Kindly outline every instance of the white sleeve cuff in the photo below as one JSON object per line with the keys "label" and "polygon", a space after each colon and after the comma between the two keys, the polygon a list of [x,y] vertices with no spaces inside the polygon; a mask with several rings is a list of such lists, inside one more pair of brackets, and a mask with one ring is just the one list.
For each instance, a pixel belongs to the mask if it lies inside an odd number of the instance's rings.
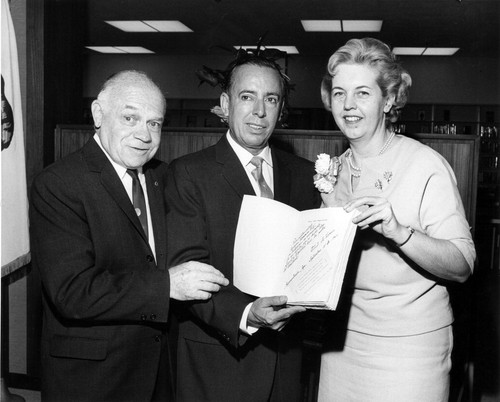
{"label": "white sleeve cuff", "polygon": [[257,332],[259,328],[248,326],[247,323],[248,315],[251,307],[253,303],[249,303],[251,304],[248,304],[243,312],[242,317],[240,323],[239,329],[244,333],[251,336],[252,335]]}

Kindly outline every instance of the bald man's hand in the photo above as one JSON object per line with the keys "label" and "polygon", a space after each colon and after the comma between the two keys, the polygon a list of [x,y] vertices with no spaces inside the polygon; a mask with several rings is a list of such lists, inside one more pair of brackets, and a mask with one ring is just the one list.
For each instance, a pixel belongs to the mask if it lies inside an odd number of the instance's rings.
{"label": "bald man's hand", "polygon": [[193,300],[206,300],[211,298],[212,294],[218,292],[222,286],[227,286],[229,282],[220,271],[207,264],[195,261],[190,261],[176,266],[169,269],[170,279],[170,297],[174,299],[182,301]]}

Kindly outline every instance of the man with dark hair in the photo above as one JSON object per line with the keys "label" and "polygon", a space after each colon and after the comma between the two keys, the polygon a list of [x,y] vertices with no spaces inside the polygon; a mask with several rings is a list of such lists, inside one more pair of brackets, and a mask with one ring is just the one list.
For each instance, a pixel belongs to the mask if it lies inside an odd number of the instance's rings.
{"label": "man with dark hair", "polygon": [[[311,162],[269,146],[268,141],[282,112],[288,83],[277,64],[259,55],[247,54],[232,63],[227,70],[220,101],[223,116],[229,125],[229,130],[216,145],[178,159],[171,164],[167,182],[168,225],[179,228],[178,233],[168,232],[168,258],[170,266],[188,261],[199,261],[209,263],[221,271],[231,282],[233,277],[233,252],[235,233],[243,195],[247,194],[273,198],[300,210],[319,207],[319,196],[313,185],[314,166]],[[302,307],[289,307],[285,296],[255,298],[243,293],[231,284],[206,301],[180,303],[178,352],[177,401],[252,401],[292,401],[300,399],[300,381],[301,357],[300,342],[288,335],[286,325],[293,315],[305,311]]]}
{"label": "man with dark hair", "polygon": [[41,277],[43,295],[42,366],[42,400],[47,401],[75,402],[172,400],[173,388],[166,327],[171,297],[178,300],[206,300],[228,282],[219,271],[203,263],[191,262],[166,269],[166,215],[164,195],[166,164],[152,158],[158,149],[166,103],[161,91],[145,73],[134,71],[122,71],[106,81],[91,107],[96,133],[83,148],[45,169],[35,180],[32,187],[30,212],[33,262]]}

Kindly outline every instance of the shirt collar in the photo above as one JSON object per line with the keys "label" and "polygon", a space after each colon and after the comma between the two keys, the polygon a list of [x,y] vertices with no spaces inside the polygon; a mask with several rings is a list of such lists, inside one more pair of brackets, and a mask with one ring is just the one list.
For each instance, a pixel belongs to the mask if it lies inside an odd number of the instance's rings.
{"label": "shirt collar", "polygon": [[[254,155],[237,143],[231,136],[229,130],[227,131],[226,137],[231,147],[244,167],[247,166]],[[271,150],[269,146],[270,145],[266,145],[257,156],[261,157],[272,169],[273,166],[272,161]]]}
{"label": "shirt collar", "polygon": [[[120,178],[122,179],[125,177],[127,169],[121,165],[115,162],[104,148],[99,137],[96,132],[93,137],[93,138],[102,150],[110,162]],[[138,173],[142,173],[142,167],[138,169]]]}

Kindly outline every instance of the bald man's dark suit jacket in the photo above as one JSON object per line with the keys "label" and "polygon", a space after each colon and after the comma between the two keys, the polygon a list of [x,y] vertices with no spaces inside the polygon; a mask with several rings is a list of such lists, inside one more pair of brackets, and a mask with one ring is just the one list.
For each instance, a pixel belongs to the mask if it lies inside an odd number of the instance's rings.
{"label": "bald man's dark suit jacket", "polygon": [[[178,353],[177,390],[178,401],[250,401],[254,402],[267,401],[273,392],[273,400],[294,401],[300,397],[300,345],[284,332],[261,329],[251,337],[239,334],[239,324],[244,308],[255,299],[241,292],[231,285],[216,294],[207,302],[187,303],[189,310],[180,314]],[[216,145],[178,159],[170,164],[167,184],[168,226],[176,229],[168,233],[168,253],[169,265],[174,265],[184,261],[195,260],[206,262],[221,270],[232,284],[233,274],[233,252],[234,240],[243,194],[256,195],[243,167],[224,136]],[[313,184],[314,167],[313,163],[271,147],[272,151],[275,199],[300,210],[319,207],[319,194]]]}
{"label": "bald man's dark suit jacket", "polygon": [[170,391],[166,326],[169,309],[170,282],[166,262],[166,228],[164,194],[166,164],[153,160],[144,167],[156,247],[157,263],[122,183],[115,170],[96,142],[92,138],[82,149],[48,167],[37,177],[32,186],[30,215],[33,262],[41,277],[43,297],[42,364],[42,397],[44,401],[152,401],[159,371],[162,378],[156,389],[158,398],[166,400]]}

